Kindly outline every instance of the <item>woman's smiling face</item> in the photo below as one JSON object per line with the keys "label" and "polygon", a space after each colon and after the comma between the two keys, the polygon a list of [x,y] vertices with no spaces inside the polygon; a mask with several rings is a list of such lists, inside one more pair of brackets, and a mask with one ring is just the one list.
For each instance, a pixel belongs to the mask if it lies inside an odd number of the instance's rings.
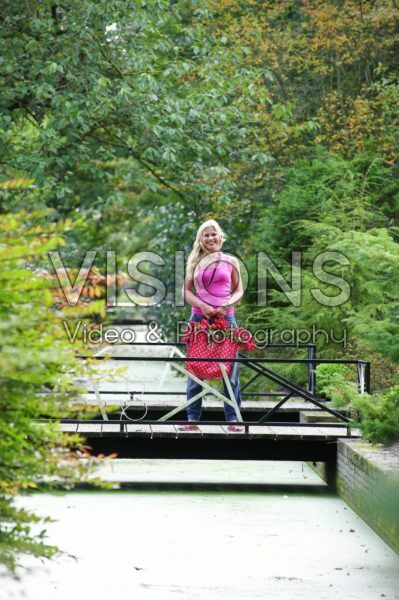
{"label": "woman's smiling face", "polygon": [[206,252],[213,252],[221,249],[222,241],[214,227],[210,226],[205,228],[202,234],[201,240],[204,248]]}

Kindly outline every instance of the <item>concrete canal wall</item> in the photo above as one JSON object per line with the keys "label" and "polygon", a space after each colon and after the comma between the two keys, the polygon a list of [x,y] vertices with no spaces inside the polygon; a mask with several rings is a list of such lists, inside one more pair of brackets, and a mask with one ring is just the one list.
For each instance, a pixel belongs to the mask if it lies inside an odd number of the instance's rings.
{"label": "concrete canal wall", "polygon": [[[341,498],[393,549],[399,554],[399,444],[387,448],[380,446],[374,446],[363,440],[339,440],[337,450],[336,481],[336,489]],[[328,474],[324,463],[309,463],[326,482]]]}

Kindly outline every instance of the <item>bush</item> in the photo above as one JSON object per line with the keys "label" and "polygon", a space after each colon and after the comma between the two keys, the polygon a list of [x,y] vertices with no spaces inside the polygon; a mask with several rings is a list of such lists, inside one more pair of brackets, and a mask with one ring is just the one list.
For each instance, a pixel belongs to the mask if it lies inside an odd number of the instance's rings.
{"label": "bush", "polygon": [[353,375],[349,367],[343,364],[322,364],[317,366],[316,371],[318,391],[332,400],[334,406],[338,409],[346,408],[350,409],[354,400],[359,394],[357,385],[354,381],[350,381],[350,377]]}
{"label": "bush", "polygon": [[365,395],[358,395],[354,400],[354,405],[361,415],[361,426],[364,437],[373,443],[380,443],[388,445],[399,441],[399,384],[383,394]]}
{"label": "bush", "polygon": [[384,393],[376,394],[359,394],[357,384],[350,380],[352,373],[346,365],[322,364],[317,367],[316,372],[319,391],[332,400],[334,406],[339,409],[345,408],[357,417],[364,437],[373,443],[391,444],[399,441],[399,384]]}
{"label": "bush", "polygon": [[[81,366],[65,336],[62,326],[62,313],[53,308],[54,281],[37,268],[38,261],[46,259],[48,250],[56,250],[63,241],[62,233],[66,223],[43,224],[44,214],[23,212],[16,214],[3,214],[0,218],[0,358],[1,373],[0,378],[0,564],[14,572],[19,554],[29,554],[41,557],[51,557],[58,549],[45,543],[43,531],[37,535],[31,532],[31,525],[43,521],[34,514],[16,507],[13,500],[21,491],[41,488],[42,484],[69,487],[78,479],[88,474],[88,468],[76,459],[84,450],[81,438],[61,433],[56,424],[44,426],[38,422],[44,415],[54,418],[60,413],[66,416],[71,392],[78,398],[79,391],[73,384],[71,370],[78,374]],[[88,310],[97,308],[94,301]]]}

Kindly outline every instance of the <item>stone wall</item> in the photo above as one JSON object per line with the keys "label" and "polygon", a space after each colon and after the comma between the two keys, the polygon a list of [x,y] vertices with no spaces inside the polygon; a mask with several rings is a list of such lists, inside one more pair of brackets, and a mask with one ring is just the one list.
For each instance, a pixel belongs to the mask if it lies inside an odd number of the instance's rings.
{"label": "stone wall", "polygon": [[[338,493],[349,506],[399,554],[399,444],[388,448],[380,446],[374,446],[362,440],[343,440],[338,440],[336,474],[336,488]],[[317,463],[312,465],[321,477],[326,481],[326,474],[325,465]]]}

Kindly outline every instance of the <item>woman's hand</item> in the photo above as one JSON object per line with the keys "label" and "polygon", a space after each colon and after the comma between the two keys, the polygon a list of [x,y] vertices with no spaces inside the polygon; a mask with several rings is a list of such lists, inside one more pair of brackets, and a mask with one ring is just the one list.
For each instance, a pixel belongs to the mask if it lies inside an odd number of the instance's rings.
{"label": "woman's hand", "polygon": [[223,306],[217,307],[219,308],[214,309],[214,316],[220,317],[222,318],[226,315],[228,308],[228,307],[221,305]]}
{"label": "woman's hand", "polygon": [[209,319],[214,316],[215,312],[215,309],[205,303],[202,303],[200,307],[203,314]]}

